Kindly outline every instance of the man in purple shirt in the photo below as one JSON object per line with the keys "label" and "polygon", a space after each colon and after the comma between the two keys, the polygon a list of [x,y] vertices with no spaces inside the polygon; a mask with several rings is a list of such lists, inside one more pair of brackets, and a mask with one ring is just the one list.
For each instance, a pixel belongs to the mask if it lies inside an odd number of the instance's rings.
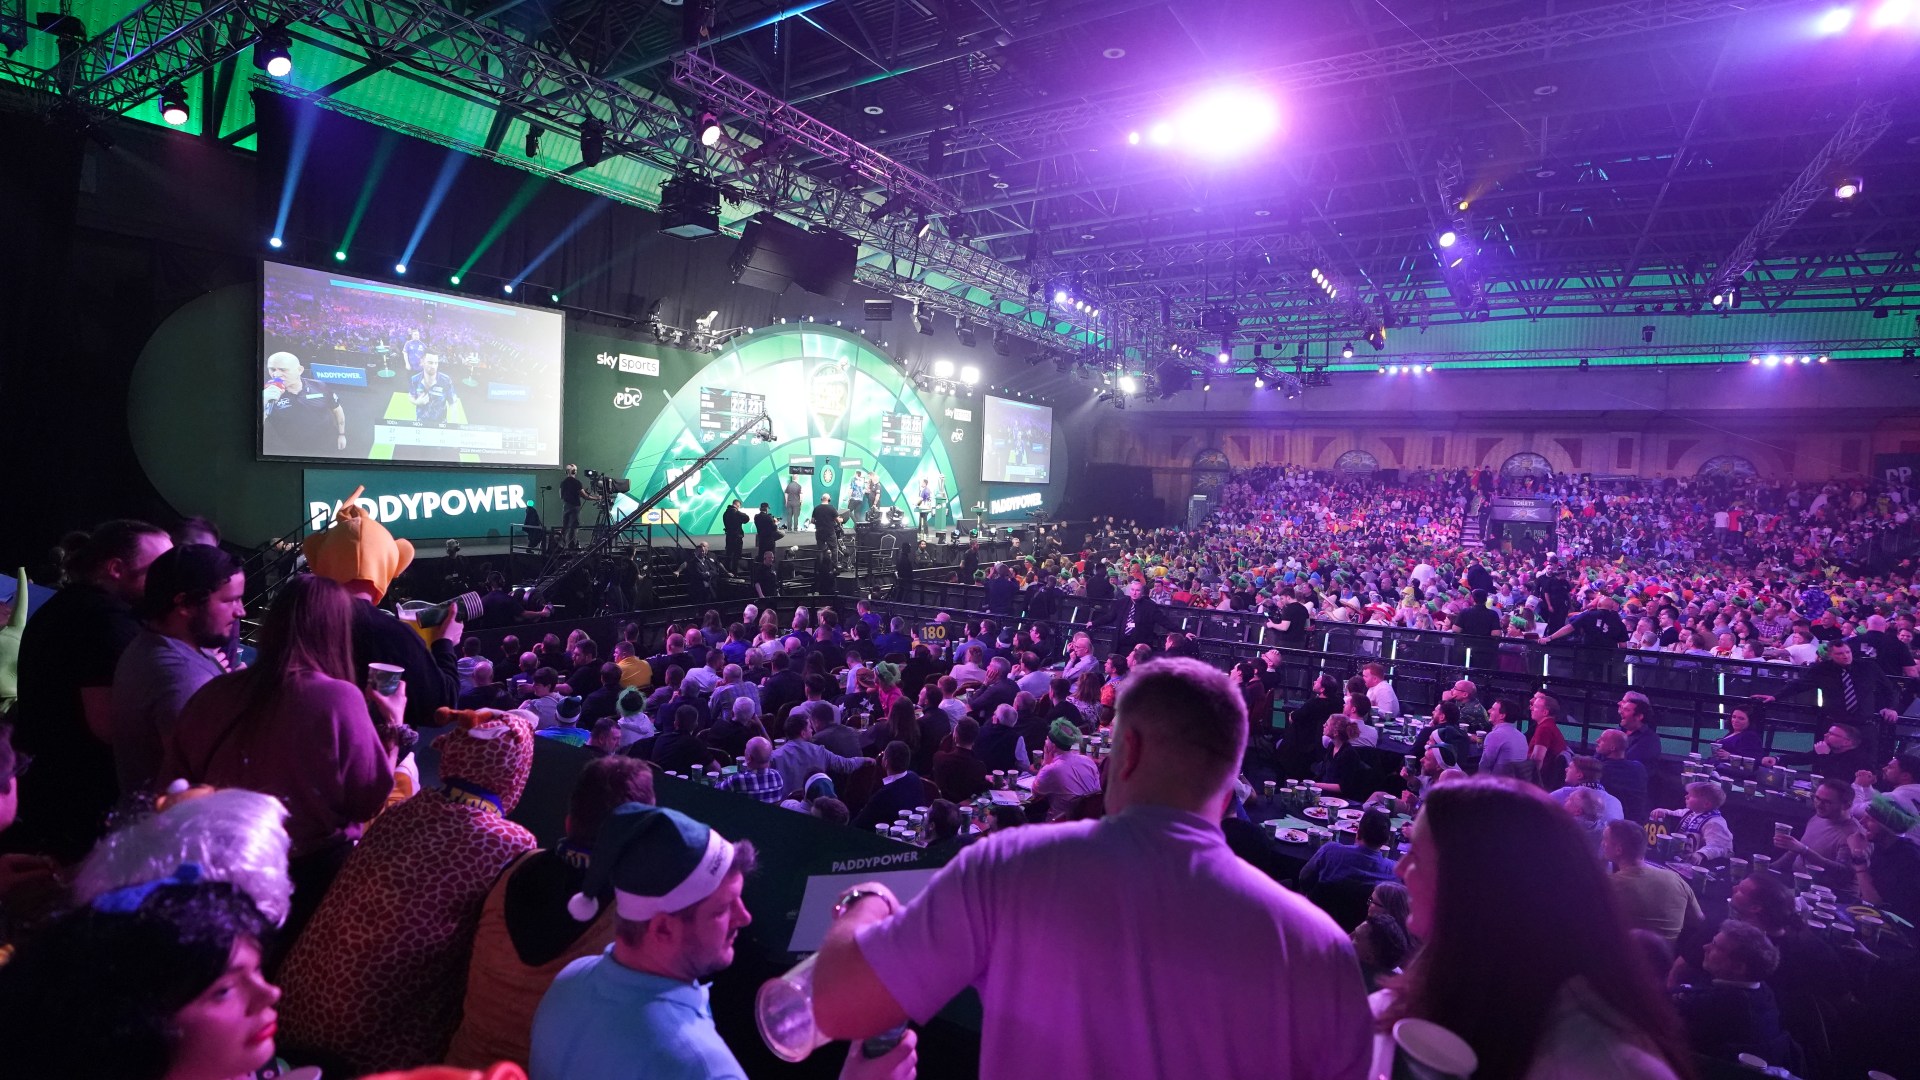
{"label": "man in purple shirt", "polygon": [[1368,1068],[1371,1021],[1354,952],[1330,918],[1232,854],[1219,827],[1247,738],[1244,703],[1222,673],[1194,660],[1173,659],[1136,668],[1119,697],[1104,819],[999,831],[970,846],[936,875],[911,905],[902,906],[881,884],[850,889],[817,959],[813,1008],[821,1032],[832,1038],[862,1038],[913,1019],[924,1023],[969,985],[979,991],[984,1007],[980,1074],[990,1079],[1100,1077],[1159,1078],[1284,1076],[1306,1080],[1360,1080]]}

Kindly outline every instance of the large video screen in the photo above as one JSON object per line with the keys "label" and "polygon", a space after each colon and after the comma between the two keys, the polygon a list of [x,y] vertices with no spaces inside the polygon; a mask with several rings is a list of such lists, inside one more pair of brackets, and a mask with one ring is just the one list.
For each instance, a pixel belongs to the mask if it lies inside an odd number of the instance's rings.
{"label": "large video screen", "polygon": [[556,467],[560,464],[564,330],[563,314],[268,262],[263,271],[259,446],[262,457],[436,464]]}
{"label": "large video screen", "polygon": [[985,400],[982,481],[989,482],[1043,484],[1050,482],[1051,411],[1049,407],[987,396]]}

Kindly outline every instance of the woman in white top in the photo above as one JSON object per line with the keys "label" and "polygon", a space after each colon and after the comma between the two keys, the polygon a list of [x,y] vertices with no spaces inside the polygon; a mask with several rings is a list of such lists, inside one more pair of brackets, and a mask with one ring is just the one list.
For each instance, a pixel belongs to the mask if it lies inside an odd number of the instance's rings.
{"label": "woman in white top", "polygon": [[1479,776],[1433,787],[1422,807],[1408,851],[1395,866],[1411,897],[1409,928],[1424,945],[1381,1006],[1382,1029],[1408,1016],[1432,1021],[1464,1038],[1478,1057],[1477,1077],[1545,1080],[1677,1080],[1691,1075],[1691,1057],[1681,1026],[1654,972],[1628,938],[1600,864],[1574,818],[1535,787]]}

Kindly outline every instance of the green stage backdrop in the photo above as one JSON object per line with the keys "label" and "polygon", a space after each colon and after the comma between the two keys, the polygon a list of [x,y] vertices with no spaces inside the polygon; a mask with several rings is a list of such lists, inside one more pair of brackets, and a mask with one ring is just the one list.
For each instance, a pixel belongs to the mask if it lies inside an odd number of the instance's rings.
{"label": "green stage backdrop", "polygon": [[[1050,484],[984,484],[980,481],[983,393],[943,395],[917,391],[892,360],[858,333],[819,323],[776,324],[736,338],[716,356],[673,349],[573,321],[566,337],[563,460],[631,479],[634,498],[643,498],[700,455],[729,426],[762,406],[772,419],[776,442],[743,441],[668,497],[690,533],[719,533],[719,512],[731,497],[779,506],[789,464],[811,457],[815,472],[800,479],[808,508],[826,491],[843,507],[854,469],[880,472],[884,505],[911,514],[922,479],[936,492],[944,481],[950,509],[961,514],[976,503],[1037,494],[1043,507],[1057,509],[1070,470],[1063,411],[1055,410]],[[128,421],[140,466],[178,513],[208,515],[238,544],[256,544],[294,531],[309,515],[304,470],[300,463],[260,460],[255,445],[258,402],[257,299],[251,283],[214,290],[181,307],[146,343],[130,379]],[[346,469],[384,490],[395,489],[380,474],[402,475],[409,492],[498,486],[500,471],[371,462]],[[527,492],[548,522],[559,519],[558,470],[541,470]],[[483,536],[492,528],[443,530],[439,514],[429,536]],[[991,518],[1009,521],[1032,509],[1024,505]],[[1011,361],[980,356],[982,367]],[[957,363],[979,355],[955,349]]]}

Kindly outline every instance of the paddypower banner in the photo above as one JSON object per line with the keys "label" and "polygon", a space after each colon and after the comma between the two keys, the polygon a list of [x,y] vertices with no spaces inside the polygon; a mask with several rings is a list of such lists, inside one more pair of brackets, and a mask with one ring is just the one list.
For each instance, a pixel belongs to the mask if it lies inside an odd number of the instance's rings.
{"label": "paddypower banner", "polygon": [[305,469],[303,486],[304,510],[310,530],[322,529],[356,487],[364,487],[357,504],[397,536],[412,538],[507,538],[510,526],[524,523],[527,503],[537,498],[536,475],[530,472],[489,472],[464,469],[442,471],[367,469]]}

